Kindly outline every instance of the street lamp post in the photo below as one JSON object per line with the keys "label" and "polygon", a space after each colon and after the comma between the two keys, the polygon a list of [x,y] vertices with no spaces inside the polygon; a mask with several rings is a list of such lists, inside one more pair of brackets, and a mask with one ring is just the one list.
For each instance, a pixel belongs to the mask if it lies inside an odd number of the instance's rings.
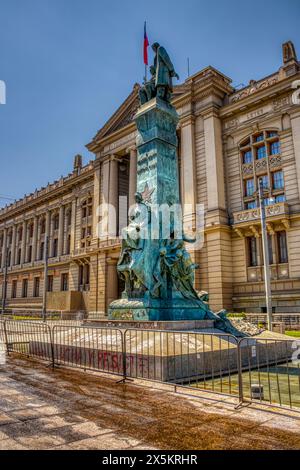
{"label": "street lamp post", "polygon": [[267,235],[266,216],[265,211],[264,192],[263,181],[262,177],[259,181],[259,189],[258,193],[259,197],[259,203],[261,220],[262,236],[263,253],[264,265],[264,276],[265,288],[266,300],[267,316],[268,330],[272,332],[272,303],[271,282],[270,277],[269,258],[268,239]]}
{"label": "street lamp post", "polygon": [[47,302],[47,288],[48,268],[48,252],[49,246],[48,248],[49,241],[49,237],[45,236],[44,256],[44,276],[43,295],[42,318],[44,322],[45,320],[46,322]]}

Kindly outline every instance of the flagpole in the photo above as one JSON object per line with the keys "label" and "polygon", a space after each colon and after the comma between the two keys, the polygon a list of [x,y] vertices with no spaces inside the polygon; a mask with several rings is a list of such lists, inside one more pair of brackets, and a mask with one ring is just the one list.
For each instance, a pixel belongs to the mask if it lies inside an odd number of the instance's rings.
{"label": "flagpole", "polygon": [[145,68],[144,83],[148,82],[147,81],[147,77],[148,61],[148,54],[147,49],[149,44],[147,35],[146,26],[146,20],[144,23],[144,60]]}

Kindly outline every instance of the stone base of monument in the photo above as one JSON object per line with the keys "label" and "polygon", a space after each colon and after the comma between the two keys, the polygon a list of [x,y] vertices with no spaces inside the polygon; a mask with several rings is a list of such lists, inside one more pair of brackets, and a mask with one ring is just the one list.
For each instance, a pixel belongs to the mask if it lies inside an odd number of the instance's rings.
{"label": "stone base of monument", "polygon": [[219,332],[219,330],[216,330],[214,326],[214,320],[189,320],[167,321],[145,321],[123,320],[124,319],[116,320],[105,319],[99,320],[90,320],[88,319],[84,321],[84,326],[104,328],[129,329],[135,329],[172,331],[190,331],[207,332],[211,333],[215,332]]}
{"label": "stone base of monument", "polygon": [[199,305],[199,301],[180,298],[167,300],[161,299],[149,299],[121,299],[113,301],[109,306],[108,313],[109,319],[114,320],[152,321],[180,321],[185,320],[189,321],[204,320],[208,318],[207,313],[206,304],[203,304],[203,308]]}
{"label": "stone base of monument", "polygon": [[[159,331],[151,329],[128,329],[125,338],[125,356],[122,352],[124,344],[122,335],[112,328],[97,329],[92,328],[65,327],[66,329],[53,334],[53,347],[55,363],[118,374],[122,374],[124,362],[126,366],[126,376],[133,378],[155,380],[174,383],[191,383],[212,378],[216,379],[238,372],[238,351],[236,341],[229,335],[219,336],[212,334],[182,331]],[[266,364],[270,365],[291,360],[293,341],[288,344],[285,336],[273,333],[273,341],[265,342],[264,335],[251,338],[242,344],[241,360],[243,369],[262,367]],[[29,354],[34,356],[49,357],[50,351],[50,344],[46,341],[30,341],[29,346]],[[220,331],[213,329],[216,334]]]}

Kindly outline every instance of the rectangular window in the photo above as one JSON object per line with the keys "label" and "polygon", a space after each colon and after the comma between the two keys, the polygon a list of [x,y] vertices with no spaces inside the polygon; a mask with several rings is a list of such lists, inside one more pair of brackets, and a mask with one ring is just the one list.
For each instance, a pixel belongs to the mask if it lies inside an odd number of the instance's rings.
{"label": "rectangular window", "polygon": [[17,258],[17,265],[20,265],[21,263],[21,248],[18,249]]}
{"label": "rectangular window", "polygon": [[285,231],[281,231],[277,233],[278,248],[279,262],[280,263],[287,263],[288,261],[288,255],[287,242],[286,233]]}
{"label": "rectangular window", "polygon": [[61,291],[68,291],[68,273],[63,273],[61,277]]}
{"label": "rectangular window", "polygon": [[256,201],[250,201],[252,202],[248,202],[246,205],[246,209],[251,210],[251,209],[255,209],[257,206]]}
{"label": "rectangular window", "polygon": [[55,215],[54,220],[54,230],[58,230],[59,226],[59,215],[57,215],[59,214]]}
{"label": "rectangular window", "polygon": [[28,279],[23,279],[22,284],[22,297],[25,298],[28,296]]}
{"label": "rectangular window", "polygon": [[265,176],[260,177],[261,182],[262,180],[263,189],[269,189],[269,179],[268,175],[263,175]]}
{"label": "rectangular window", "polygon": [[273,173],[273,189],[275,190],[279,190],[284,188],[284,183],[283,172],[281,171],[277,171]]}
{"label": "rectangular window", "polygon": [[40,293],[40,279],[39,277],[35,277],[34,280],[34,291],[33,293],[34,297],[39,297]]}
{"label": "rectangular window", "polygon": [[53,292],[53,275],[48,275],[47,278],[47,291],[49,292]]}
{"label": "rectangular window", "polygon": [[251,163],[252,161],[252,154],[251,150],[248,150],[243,153],[243,162],[244,164]]}
{"label": "rectangular window", "polygon": [[45,243],[43,242],[41,242],[40,247],[40,252],[39,259],[42,260],[44,259],[44,251]]}
{"label": "rectangular window", "polygon": [[270,144],[270,155],[276,155],[280,153],[280,143],[279,141],[275,141]]}
{"label": "rectangular window", "polygon": [[273,256],[272,241],[272,237],[269,233],[267,238],[268,240],[268,245],[269,259],[269,263],[270,265],[273,264]]}
{"label": "rectangular window", "polygon": [[30,263],[32,259],[32,246],[30,245],[28,249],[28,257],[27,262]]}
{"label": "rectangular window", "polygon": [[263,133],[260,134],[254,137],[255,142],[259,142],[264,140],[264,136]]}
{"label": "rectangular window", "polygon": [[71,240],[71,235],[68,235],[67,240],[66,250],[66,254],[70,254]]}
{"label": "rectangular window", "polygon": [[248,243],[249,261],[249,265],[253,267],[256,266],[257,266],[257,251],[256,238],[254,237],[248,237]]}
{"label": "rectangular window", "polygon": [[254,193],[254,179],[247,179],[245,183],[245,196],[249,197],[253,195]]}
{"label": "rectangular window", "polygon": [[53,241],[53,257],[57,257],[58,249],[58,240],[56,237]]}
{"label": "rectangular window", "polygon": [[264,201],[264,205],[267,206],[273,205],[275,203],[275,199],[271,197],[269,198],[265,198]]}
{"label": "rectangular window", "polygon": [[266,157],[266,149],[265,145],[262,146],[257,148],[257,158],[258,160]]}
{"label": "rectangular window", "polygon": [[271,138],[276,136],[279,134],[275,131],[269,131],[267,134],[267,138]]}
{"label": "rectangular window", "polygon": [[17,296],[17,280],[13,280],[12,283],[12,289],[11,298],[16,298]]}
{"label": "rectangular window", "polygon": [[279,203],[287,201],[286,200],[286,199],[285,195],[279,195],[275,197],[275,203]]}

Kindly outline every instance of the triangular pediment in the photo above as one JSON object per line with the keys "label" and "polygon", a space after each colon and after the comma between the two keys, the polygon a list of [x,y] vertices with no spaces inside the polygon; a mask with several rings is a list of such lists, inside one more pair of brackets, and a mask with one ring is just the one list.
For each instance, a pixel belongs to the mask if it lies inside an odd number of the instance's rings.
{"label": "triangular pediment", "polygon": [[109,119],[101,129],[97,133],[93,139],[91,144],[96,142],[102,139],[108,135],[124,127],[128,124],[131,123],[139,105],[139,97],[138,92],[140,88],[140,85],[136,83],[133,88],[132,92],[130,94],[122,104]]}
{"label": "triangular pediment", "polygon": [[[91,142],[87,146],[91,151],[95,147],[100,140],[113,133],[123,128],[128,124],[132,123],[134,117],[140,104],[139,101],[139,95],[140,85],[136,83],[134,86],[132,91],[126,99],[122,104],[109,119],[101,129],[97,133]],[[173,98],[183,93],[186,91],[182,85],[180,86],[175,86],[174,89]]]}

